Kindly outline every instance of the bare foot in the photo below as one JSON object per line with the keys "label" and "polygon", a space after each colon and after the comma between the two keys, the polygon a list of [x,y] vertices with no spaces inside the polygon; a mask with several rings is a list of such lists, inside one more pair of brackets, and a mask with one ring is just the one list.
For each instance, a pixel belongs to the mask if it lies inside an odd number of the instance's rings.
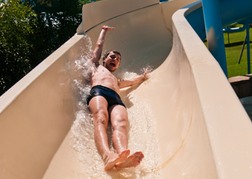
{"label": "bare foot", "polygon": [[136,167],[136,166],[140,164],[141,160],[145,157],[144,156],[142,152],[135,152],[135,153],[128,157],[126,160],[119,163],[115,163],[117,164],[115,166],[117,170],[124,168]]}
{"label": "bare foot", "polygon": [[111,156],[106,159],[105,164],[105,170],[108,171],[113,169],[117,163],[121,163],[121,162],[125,161],[130,153],[130,149],[129,151],[128,149],[124,151],[118,155],[114,156],[111,157]]}

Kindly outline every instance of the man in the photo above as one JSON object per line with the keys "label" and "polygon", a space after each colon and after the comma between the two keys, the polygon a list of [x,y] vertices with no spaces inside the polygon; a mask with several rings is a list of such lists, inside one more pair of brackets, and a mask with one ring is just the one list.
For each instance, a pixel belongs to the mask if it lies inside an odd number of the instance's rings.
{"label": "man", "polygon": [[[137,152],[131,155],[130,154],[130,150],[128,148],[128,139],[127,135],[128,125],[128,116],[126,108],[121,99],[119,95],[118,95],[120,88],[128,87],[142,83],[143,81],[147,79],[147,72],[144,72],[143,75],[139,76],[132,80],[118,80],[112,73],[117,70],[120,64],[121,60],[121,54],[116,51],[111,51],[104,55],[103,60],[103,65],[100,65],[99,63],[101,56],[106,33],[114,28],[113,27],[103,26],[98,38],[95,48],[93,52],[93,56],[91,60],[95,66],[92,70],[91,84],[92,88],[88,97],[87,101],[90,110],[93,116],[94,126],[94,135],[96,146],[100,155],[104,161],[106,171],[114,169],[119,169],[137,166],[140,163],[144,156],[141,152]],[[108,140],[107,129],[109,121],[111,122],[113,132],[112,137],[113,146],[116,151],[111,151],[109,145]]]}

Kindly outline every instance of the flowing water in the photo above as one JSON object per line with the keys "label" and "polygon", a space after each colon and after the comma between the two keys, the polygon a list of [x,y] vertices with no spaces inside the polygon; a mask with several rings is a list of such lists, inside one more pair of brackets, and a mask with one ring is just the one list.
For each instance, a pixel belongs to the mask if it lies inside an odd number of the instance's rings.
{"label": "flowing water", "polygon": [[[159,155],[158,142],[155,136],[155,121],[152,117],[151,110],[147,103],[142,99],[138,99],[133,90],[129,93],[122,92],[122,99],[127,107],[130,126],[128,135],[129,141],[128,145],[131,152],[142,151],[145,157],[144,158],[140,165],[134,168],[125,169],[118,171],[105,172],[103,162],[96,148],[94,140],[93,129],[94,129],[91,115],[86,104],[86,98],[90,89],[90,80],[91,68],[95,67],[87,61],[91,55],[91,50],[92,44],[89,37],[85,35],[84,40],[88,43],[82,50],[83,52],[81,57],[75,61],[75,69],[77,70],[78,76],[74,81],[78,99],[77,101],[78,111],[76,111],[76,118],[71,129],[72,139],[71,145],[78,154],[78,159],[81,170],[79,174],[79,178],[117,178],[115,179],[124,178],[147,178],[145,179],[159,178],[159,172],[155,169],[160,160]],[[133,72],[126,72],[123,75],[123,79],[135,77],[137,74]],[[111,136],[111,130],[109,127],[108,132],[110,138]],[[111,147],[112,149],[112,144],[110,140]]]}

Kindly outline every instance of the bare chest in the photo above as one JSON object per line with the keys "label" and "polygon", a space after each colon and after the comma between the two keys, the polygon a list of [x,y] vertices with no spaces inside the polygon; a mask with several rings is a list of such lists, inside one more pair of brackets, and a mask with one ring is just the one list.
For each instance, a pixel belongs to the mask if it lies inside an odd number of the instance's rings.
{"label": "bare chest", "polygon": [[99,66],[94,70],[92,75],[93,81],[108,81],[108,80],[112,83],[117,82],[117,78],[108,70],[104,67],[100,65],[101,66]]}

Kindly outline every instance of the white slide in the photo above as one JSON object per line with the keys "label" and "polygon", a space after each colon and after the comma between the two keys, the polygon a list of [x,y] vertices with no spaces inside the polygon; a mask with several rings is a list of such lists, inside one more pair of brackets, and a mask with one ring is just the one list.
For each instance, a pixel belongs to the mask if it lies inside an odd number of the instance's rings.
{"label": "white slide", "polygon": [[[111,178],[116,179],[132,178],[161,179],[166,178],[181,179],[252,179],[252,127],[251,122],[247,114],[218,64],[188,22],[186,17],[201,8],[201,3],[196,3],[192,6],[184,7],[195,0],[175,0],[162,3],[155,0],[104,0],[88,4],[83,7],[83,20],[78,29],[76,34],[39,65],[4,94],[0,97],[0,179],[64,179]],[[108,25],[116,28],[107,35],[104,49],[116,49],[122,53],[122,64],[117,75],[128,78],[140,73],[143,68],[152,68],[149,79],[136,88],[122,90],[122,98],[128,109],[130,125],[129,132],[129,147],[132,152],[142,151],[145,157],[139,166],[119,171],[105,172],[103,162],[96,149],[93,137],[93,126],[91,117],[85,105],[85,98],[86,90],[85,86],[86,68],[80,69],[97,38],[102,25]]]}

